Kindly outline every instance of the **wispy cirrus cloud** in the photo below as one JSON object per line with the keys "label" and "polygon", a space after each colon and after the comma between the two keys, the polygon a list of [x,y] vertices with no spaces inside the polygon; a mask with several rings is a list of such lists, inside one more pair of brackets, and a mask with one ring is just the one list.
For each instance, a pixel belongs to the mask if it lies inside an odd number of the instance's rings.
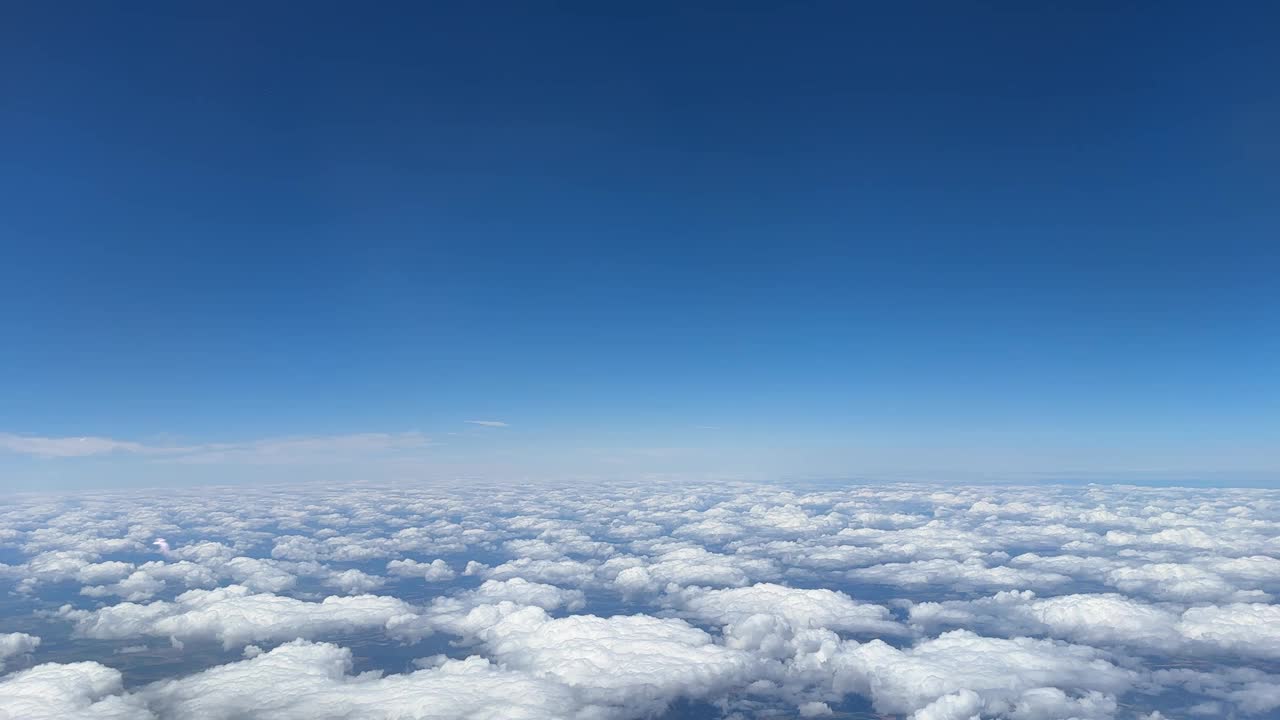
{"label": "wispy cirrus cloud", "polygon": [[339,435],[301,436],[262,439],[244,443],[225,443],[204,445],[174,460],[187,463],[245,462],[259,464],[284,464],[349,457],[362,457],[422,449],[432,444],[430,438],[419,432],[397,433],[360,433]]}
{"label": "wispy cirrus cloud", "polygon": [[509,427],[509,423],[495,420],[465,420],[464,422],[471,424],[487,427],[493,427],[497,428],[504,427]]}
{"label": "wispy cirrus cloud", "polygon": [[0,452],[49,459],[115,455],[147,456],[159,460],[192,464],[234,462],[261,464],[283,464],[348,457],[357,457],[422,449],[432,444],[429,437],[419,432],[359,433],[328,435],[291,436],[222,443],[204,443],[188,445],[158,445],[94,436],[72,437],[48,437],[0,433]]}
{"label": "wispy cirrus cloud", "polygon": [[95,436],[47,437],[0,433],[0,450],[11,453],[49,458],[72,457],[80,457],[113,453],[127,453],[144,454],[166,452],[173,449]]}

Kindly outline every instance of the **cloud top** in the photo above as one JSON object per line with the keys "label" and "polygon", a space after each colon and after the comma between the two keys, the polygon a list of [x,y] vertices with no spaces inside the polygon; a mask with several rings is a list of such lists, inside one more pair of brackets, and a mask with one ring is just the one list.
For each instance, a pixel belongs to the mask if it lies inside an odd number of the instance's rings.
{"label": "cloud top", "polygon": [[[460,480],[436,485],[251,487],[21,496],[0,507],[0,586],[25,631],[0,635],[0,719],[12,706],[24,716],[170,720],[189,717],[340,718],[496,718],[618,720],[657,717],[675,702],[710,708],[724,719],[836,716],[868,710],[909,720],[1122,720],[1200,717],[1265,718],[1279,709],[1280,490],[892,484],[833,486],[666,482],[516,486]],[[141,653],[168,676],[129,688],[111,665]],[[50,648],[40,637],[66,637],[75,641]],[[381,446],[382,439],[357,438],[351,447]]]}

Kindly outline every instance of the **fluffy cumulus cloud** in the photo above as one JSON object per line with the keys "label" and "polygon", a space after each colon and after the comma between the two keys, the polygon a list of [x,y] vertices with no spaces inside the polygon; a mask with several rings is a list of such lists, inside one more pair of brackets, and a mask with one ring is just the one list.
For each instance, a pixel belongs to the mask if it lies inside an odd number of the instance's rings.
{"label": "fluffy cumulus cloud", "polygon": [[460,718],[530,720],[557,717],[588,717],[571,690],[561,684],[543,681],[528,674],[503,669],[480,657],[442,661],[436,666],[386,677],[377,673],[352,674],[352,651],[332,644],[293,641],[253,658],[208,670],[192,676],[157,683],[142,689],[132,701],[164,718],[207,718],[211,720],[237,720],[248,717],[266,720],[344,720],[348,718],[416,720]]}
{"label": "fluffy cumulus cloud", "polygon": [[798,589],[770,583],[763,583],[748,587],[716,590],[694,587],[671,594],[671,602],[694,618],[723,625],[741,623],[758,614],[780,618],[797,627],[814,627],[856,633],[897,635],[905,632],[905,628],[893,619],[889,610],[881,605],[857,602],[844,593],[825,589]]}
{"label": "fluffy cumulus cloud", "polygon": [[442,582],[452,580],[456,577],[456,573],[444,560],[436,558],[429,563],[419,562],[412,559],[393,560],[388,562],[386,568],[388,573],[403,577],[419,577],[429,582]]}
{"label": "fluffy cumulus cloud", "polygon": [[1177,629],[1179,615],[1172,610],[1112,593],[1078,594],[1039,598],[1032,591],[1009,591],[974,600],[919,603],[909,609],[910,621],[926,631],[946,627],[976,627],[990,633],[1041,635],[1100,645],[1128,645],[1163,651],[1174,650],[1182,642]]}
{"label": "fluffy cumulus cloud", "polygon": [[[1049,704],[1055,706],[1040,717],[1074,717],[1060,712],[1065,709],[1073,713],[1086,703],[1114,709],[1116,695],[1128,690],[1138,678],[1135,672],[1117,667],[1103,658],[1105,653],[1092,647],[1028,638],[1002,639],[984,637],[965,630],[954,630],[903,651],[876,640],[859,646],[838,657],[837,678],[870,697],[879,711],[894,713],[919,713],[916,717],[967,718],[982,714],[990,716],[1027,716],[1018,708]],[[1046,703],[1048,697],[1061,698],[1058,702]]]}
{"label": "fluffy cumulus cloud", "polygon": [[656,711],[676,697],[704,698],[757,677],[756,658],[718,643],[711,635],[682,621],[639,615],[604,618],[588,615],[552,619],[540,608],[528,607],[509,614],[479,633],[495,658],[508,667],[517,668],[539,677],[551,678],[579,691],[593,705],[618,707],[618,714]]}
{"label": "fluffy cumulus cloud", "polygon": [[44,664],[0,678],[0,720],[150,720],[154,717],[146,710],[138,707],[121,695],[123,685],[121,672],[95,662],[76,662],[67,664]]}
{"label": "fluffy cumulus cloud", "polygon": [[1208,644],[1225,653],[1240,653],[1280,659],[1280,606],[1260,603],[1197,607],[1191,608],[1184,612],[1178,625],[1178,632],[1191,640]]}
{"label": "fluffy cumulus cloud", "polygon": [[91,611],[64,606],[59,613],[75,622],[75,632],[82,637],[97,639],[121,639],[157,636],[175,640],[214,639],[229,647],[267,640],[280,640],[385,626],[393,618],[413,614],[411,607],[400,599],[367,595],[351,597],[330,596],[319,602],[310,602],[268,593],[255,593],[243,586],[233,585],[215,590],[192,590],[178,596],[173,602],[159,601],[147,604],[122,603]]}
{"label": "fluffy cumulus cloud", "polygon": [[[1186,720],[1203,717],[1267,718],[1280,710],[1280,492],[1267,490],[895,484],[802,486],[650,483],[607,486],[454,485],[109,492],[15,497],[0,508],[0,683],[0,720],[63,718],[175,720],[179,718],[573,720],[860,717],[870,713],[899,720]],[[165,461],[244,453],[284,458],[309,446],[305,438],[254,448],[155,449],[96,438],[62,442],[9,437],[9,449],[41,455],[148,452]],[[372,436],[342,439],[344,449],[422,444],[420,438]]]}
{"label": "fluffy cumulus cloud", "polygon": [[4,669],[5,661],[11,658],[30,653],[40,644],[42,638],[25,633],[16,632],[14,633],[0,634],[0,670]]}

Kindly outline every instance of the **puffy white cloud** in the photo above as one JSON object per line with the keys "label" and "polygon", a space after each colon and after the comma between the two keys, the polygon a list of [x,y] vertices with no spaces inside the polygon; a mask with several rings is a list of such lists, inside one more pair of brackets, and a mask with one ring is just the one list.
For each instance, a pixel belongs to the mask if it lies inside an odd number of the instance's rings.
{"label": "puffy white cloud", "polygon": [[1114,594],[1074,594],[1041,599],[1028,591],[1000,592],[994,596],[971,601],[914,604],[910,611],[910,621],[926,628],[948,627],[978,627],[1006,634],[1043,634],[1102,647],[1125,645],[1167,651],[1175,649],[1184,641],[1177,628],[1179,617],[1175,611]]}
{"label": "puffy white cloud", "polygon": [[32,593],[41,585],[75,578],[83,569],[93,566],[98,553],[78,550],[53,550],[42,552],[32,557],[23,565],[13,571],[20,579],[16,587],[19,593]]}
{"label": "puffy white cloud", "polygon": [[777,578],[780,572],[776,562],[768,559],[711,552],[700,547],[662,545],[650,558],[618,572],[613,581],[621,591],[634,593],[645,591],[651,592],[669,585],[680,586],[693,585],[719,587],[748,585],[754,580],[765,580]]}
{"label": "puffy white cloud", "polygon": [[119,671],[94,662],[79,662],[67,664],[44,664],[0,678],[0,720],[152,720],[152,713],[131,704],[119,695],[122,688],[122,677]]}
{"label": "puffy white cloud", "polygon": [[1118,709],[1119,705],[1114,695],[1097,691],[1089,691],[1077,696],[1069,695],[1057,687],[1044,687],[1025,691],[1007,715],[1013,720],[1051,720],[1063,718],[1108,720],[1114,717]]}
{"label": "puffy white cloud", "polygon": [[387,571],[392,574],[403,577],[419,577],[429,582],[445,582],[455,578],[456,574],[450,566],[442,559],[436,559],[427,564],[410,559],[405,560],[392,560],[387,563]]}
{"label": "puffy white cloud", "polygon": [[540,582],[572,586],[584,586],[593,583],[596,568],[595,564],[566,558],[555,560],[524,558],[522,557],[490,568],[478,569],[484,566],[468,564],[466,569],[469,574],[482,574],[487,578],[500,579],[521,578]]}
{"label": "puffy white cloud", "polygon": [[[965,630],[955,630],[905,649],[897,649],[877,640],[846,649],[836,657],[838,682],[870,696],[879,712],[908,714],[923,711],[936,718],[968,717],[979,713],[992,716],[1009,716],[1020,703],[1030,708],[1043,698],[1041,688],[1057,688],[1078,707],[1080,698],[1095,698],[1094,705],[1129,689],[1138,679],[1137,673],[1109,663],[1101,652],[1091,647],[1027,638],[1002,639],[982,637]],[[970,715],[954,715],[965,710]]]}
{"label": "puffy white cloud", "polygon": [[614,549],[609,543],[592,540],[576,529],[543,532],[538,538],[514,540],[504,543],[504,549],[509,553],[517,556],[538,559],[557,559],[573,555],[606,557],[614,553]]}
{"label": "puffy white cloud", "polygon": [[116,582],[129,575],[134,569],[134,564],[118,561],[109,561],[111,562],[94,563],[82,566],[78,570],[76,574],[76,580],[87,585],[97,585]]}
{"label": "puffy white cloud", "polygon": [[570,689],[561,684],[500,668],[481,658],[442,661],[438,665],[402,675],[350,674],[352,659],[350,651],[332,644],[295,641],[245,660],[215,668],[184,678],[157,683],[138,692],[138,700],[162,718],[204,718],[208,720],[237,720],[248,717],[264,720],[452,720],[463,717],[479,720],[550,720],[557,718],[589,720],[600,716],[588,714]]}
{"label": "puffy white cloud", "polygon": [[580,692],[591,705],[627,707],[634,714],[655,711],[676,697],[703,698],[755,678],[760,673],[758,657],[717,644],[709,634],[678,620],[635,615],[604,618],[580,615],[551,619],[542,608],[527,607],[505,615],[492,626],[479,633],[494,658],[508,667],[561,682]]}
{"label": "puffy white cloud", "polygon": [[1186,602],[1232,600],[1268,599],[1267,593],[1256,590],[1245,590],[1214,572],[1188,564],[1170,563],[1156,563],[1114,569],[1107,573],[1105,581],[1127,594],[1138,594],[1160,599]]}
{"label": "puffy white cloud", "polygon": [[968,689],[961,690],[939,697],[912,714],[912,720],[972,720],[976,718],[980,718],[984,705],[982,698],[978,693]]}
{"label": "puffy white cloud", "polygon": [[1280,605],[1253,603],[1216,606],[1193,607],[1184,612],[1178,625],[1178,630],[1184,637],[1209,645],[1222,652],[1237,653],[1280,659]]}
{"label": "puffy white cloud", "polygon": [[17,632],[13,633],[0,633],[0,670],[4,669],[6,660],[14,657],[32,652],[41,642],[41,638],[26,633]]}
{"label": "puffy white cloud", "polygon": [[289,572],[275,561],[246,557],[236,557],[216,565],[222,574],[255,591],[276,593],[293,588],[297,581],[297,576]]}
{"label": "puffy white cloud", "polygon": [[174,602],[159,601],[143,605],[127,602],[90,612],[64,607],[61,612],[66,617],[75,621],[76,632],[84,637],[102,639],[118,639],[149,636],[167,637],[179,640],[216,639],[226,647],[268,640],[284,640],[366,628],[382,628],[393,618],[415,614],[413,607],[396,598],[365,595],[350,597],[329,596],[320,602],[308,602],[267,593],[254,593],[246,587],[234,585],[214,590],[192,590],[178,596]]}
{"label": "puffy white cloud", "polygon": [[626,567],[618,572],[614,579],[614,584],[623,594],[634,595],[655,589],[658,583],[645,567],[641,566]]}
{"label": "puffy white cloud", "polygon": [[491,604],[508,601],[521,605],[535,606],[547,610],[563,607],[572,610],[581,609],[585,604],[585,598],[582,590],[564,589],[553,585],[531,582],[519,577],[504,581],[487,580],[475,589],[462,594],[461,598],[470,605]]}
{"label": "puffy white cloud", "polygon": [[1202,605],[1179,611],[1175,606],[1157,605],[1115,594],[1080,594],[1040,598],[1029,592],[1003,592],[991,597],[968,601],[931,602],[914,605],[910,610],[910,622],[924,628],[956,626],[979,627],[1007,634],[1043,634],[1100,647],[1126,646],[1156,653],[1232,654],[1272,658],[1280,657],[1280,606],[1265,604]]}
{"label": "puffy white cloud", "polygon": [[563,608],[573,611],[580,610],[585,604],[585,594],[580,590],[527,581],[521,577],[508,580],[486,580],[477,588],[451,596],[437,598],[418,616],[403,615],[388,622],[387,630],[391,635],[401,639],[416,640],[440,631],[471,639],[501,618],[524,607],[535,607],[550,611]]}
{"label": "puffy white cloud", "polygon": [[977,559],[970,559],[963,562],[939,559],[892,563],[852,570],[847,574],[850,578],[866,582],[909,587],[941,586],[965,590],[991,588],[1034,588],[1059,586],[1069,582],[1071,578],[1061,574],[1001,565],[992,567]]}
{"label": "puffy white cloud", "polygon": [[802,718],[830,716],[834,713],[827,703],[818,701],[810,701],[801,704],[797,707],[797,711]]}
{"label": "puffy white cloud", "polygon": [[348,569],[343,571],[330,572],[324,581],[326,586],[337,588],[348,594],[366,594],[386,584],[383,578],[365,573],[357,569]]}
{"label": "puffy white cloud", "polygon": [[76,579],[83,582],[116,578],[115,583],[87,585],[79,590],[82,595],[101,598],[115,596],[134,602],[150,599],[175,584],[184,588],[213,586],[217,584],[217,576],[214,571],[201,565],[184,560],[176,562],[151,561],[136,567],[130,563],[110,562],[93,564],[83,567],[77,574]]}
{"label": "puffy white cloud", "polygon": [[81,594],[94,597],[102,597],[110,595],[119,596],[129,601],[139,601],[153,598],[155,594],[164,589],[166,583],[142,571],[136,571],[120,581],[109,585],[97,586],[88,586],[81,589]]}
{"label": "puffy white cloud", "polygon": [[313,538],[294,535],[280,537],[275,539],[275,544],[271,552],[271,557],[276,559],[300,561],[315,561],[319,559],[324,551],[322,544]]}
{"label": "puffy white cloud", "polygon": [[747,587],[726,589],[689,588],[669,596],[668,601],[690,617],[720,625],[737,624],[759,614],[774,615],[785,620],[796,628],[825,628],[843,632],[897,635],[907,633],[906,628],[893,619],[889,610],[879,605],[857,602],[846,594],[826,589],[798,589],[770,583],[763,583]]}

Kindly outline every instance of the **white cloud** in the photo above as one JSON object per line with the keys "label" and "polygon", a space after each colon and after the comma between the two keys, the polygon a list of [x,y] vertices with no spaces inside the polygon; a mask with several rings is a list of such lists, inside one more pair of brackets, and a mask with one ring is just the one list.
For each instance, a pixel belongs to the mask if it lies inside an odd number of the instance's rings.
{"label": "white cloud", "polygon": [[1186,638],[1206,644],[1224,652],[1241,653],[1271,658],[1280,658],[1280,605],[1253,603],[1221,606],[1204,606],[1190,608],[1184,612],[1178,625],[1178,631]]}
{"label": "white cloud", "polygon": [[1103,647],[1122,645],[1166,651],[1175,650],[1184,640],[1177,630],[1179,614],[1175,611],[1115,594],[1076,594],[1039,599],[1030,591],[1013,591],[975,600],[922,603],[911,607],[910,622],[927,629],[962,626],[1008,635],[1045,635]]}
{"label": "white cloud", "polygon": [[823,628],[846,632],[899,635],[908,631],[892,618],[888,609],[879,605],[857,602],[846,594],[825,589],[796,589],[769,583],[739,588],[713,590],[705,588],[689,588],[670,596],[667,600],[690,617],[722,625],[742,623],[754,615],[773,615],[783,619],[796,628]]}
{"label": "white cloud", "polygon": [[157,460],[195,464],[233,462],[257,464],[291,464],[338,457],[360,457],[374,454],[424,449],[432,443],[428,437],[418,432],[395,433],[359,433],[339,435],[296,436],[235,442],[180,445],[158,445],[100,437],[45,437],[0,433],[0,451],[44,458],[75,458],[117,453],[147,456]]}
{"label": "white cloud", "polygon": [[496,579],[523,578],[547,583],[574,586],[583,586],[591,583],[594,578],[595,566],[589,563],[570,559],[550,560],[542,560],[527,558],[518,558],[491,568],[483,569],[478,564],[474,566],[468,563],[466,574],[482,574],[486,577]]}
{"label": "white cloud", "polygon": [[810,701],[800,704],[797,708],[799,715],[804,718],[829,716],[834,713],[828,704],[820,701]]}
{"label": "white cloud", "polygon": [[202,445],[172,457],[172,461],[191,464],[236,463],[276,465],[298,464],[349,458],[358,458],[376,455],[425,449],[431,445],[431,439],[419,432],[396,433],[360,433],[343,435],[303,436],[264,439],[240,443],[218,443]]}
{"label": "white cloud", "polygon": [[156,448],[139,443],[92,436],[70,437],[43,437],[5,433],[0,433],[0,449],[11,453],[48,458],[80,457],[118,452],[129,453],[142,453],[163,452],[163,448]]}
{"label": "white cloud", "polygon": [[1000,565],[992,567],[975,557],[963,562],[939,559],[923,560],[906,563],[891,563],[853,570],[848,573],[849,578],[867,582],[908,587],[942,586],[967,590],[972,589],[998,588],[1053,587],[1068,583],[1072,578],[1061,574]]}
{"label": "white cloud", "polygon": [[460,596],[466,603],[475,605],[484,604],[495,604],[503,601],[507,601],[526,606],[534,606],[547,610],[565,607],[571,610],[580,610],[585,604],[585,597],[582,591],[574,589],[564,589],[552,585],[530,582],[520,578],[513,578],[505,581],[487,580],[475,589],[464,593]]}
{"label": "white cloud", "polygon": [[[777,578],[780,572],[776,562],[771,559],[711,552],[699,546],[678,545],[659,547],[645,564],[635,566],[644,569],[644,577],[648,578],[648,591],[671,585],[683,586],[696,585],[715,587],[738,586],[747,585],[756,580],[772,580]],[[640,573],[629,573],[623,581],[632,585],[619,586],[634,591],[642,589],[634,584]]]}
{"label": "white cloud", "polygon": [[94,662],[79,662],[67,664],[44,664],[0,678],[0,720],[151,720],[153,716],[148,712],[131,705],[118,695],[122,687],[122,677],[119,671]]}
{"label": "white cloud", "polygon": [[574,612],[585,607],[585,595],[581,590],[561,588],[553,585],[527,581],[520,577],[507,580],[486,580],[477,588],[450,596],[436,598],[417,616],[403,615],[388,622],[387,632],[398,639],[414,641],[440,631],[471,640],[503,617],[526,607],[534,607],[549,611],[563,608]]}
{"label": "white cloud", "polygon": [[113,595],[121,597],[128,601],[140,601],[152,598],[158,592],[164,589],[166,583],[143,571],[136,571],[118,582],[107,585],[88,586],[81,589],[81,594],[93,597],[102,597]]}
{"label": "white cloud", "polygon": [[[1019,704],[1030,706],[1043,698],[1041,688],[1056,688],[1070,706],[1085,703],[1109,705],[1116,694],[1126,691],[1139,679],[1136,672],[1112,665],[1096,648],[1028,638],[1002,639],[983,637],[958,629],[905,649],[897,649],[877,640],[851,648],[836,657],[837,680],[870,695],[879,712],[908,714],[923,711],[928,718],[967,718],[974,715],[1010,716]],[[1038,717],[1070,717],[1066,715],[1053,714]]]}
{"label": "white cloud", "polygon": [[454,579],[457,575],[444,560],[436,558],[427,564],[410,559],[402,560],[392,560],[387,563],[387,571],[392,574],[403,577],[418,577],[430,582],[442,582]]}
{"label": "white cloud", "polygon": [[31,653],[41,644],[41,638],[26,633],[16,632],[14,633],[0,633],[0,670],[4,669],[6,661],[14,657]]}
{"label": "white cloud", "polygon": [[589,716],[580,712],[578,700],[567,686],[500,668],[479,657],[444,661],[435,666],[402,675],[351,674],[351,651],[331,644],[295,641],[249,659],[210,669],[187,678],[157,683],[138,692],[138,700],[163,718],[202,718],[208,720],[238,720],[247,716],[264,720],[453,720],[461,717],[482,720],[550,720],[557,718],[588,720]]}
{"label": "white cloud", "polygon": [[331,596],[320,602],[311,602],[265,593],[254,593],[245,587],[233,585],[215,590],[192,590],[178,596],[174,602],[159,601],[144,605],[126,602],[91,612],[63,607],[60,614],[74,621],[77,634],[88,638],[119,639],[149,636],[167,637],[179,640],[216,639],[228,648],[266,640],[283,640],[367,628],[382,628],[393,618],[415,614],[412,607],[396,598],[367,595],[349,597]]}
{"label": "white cloud", "polygon": [[95,563],[83,566],[77,571],[76,580],[86,584],[102,584],[120,581],[131,573],[135,567],[133,563],[127,563],[119,561],[109,561],[111,562]]}
{"label": "white cloud", "polygon": [[465,420],[464,422],[475,425],[486,427],[498,428],[509,427],[508,423],[502,421],[492,420]]}
{"label": "white cloud", "polygon": [[966,626],[1009,635],[1046,635],[1100,647],[1126,646],[1152,653],[1229,654],[1280,659],[1280,606],[1267,604],[1198,605],[1179,612],[1176,606],[1154,604],[1116,594],[1078,594],[1036,599],[1034,592],[1004,592],[976,600],[916,604],[910,610],[910,622],[927,630],[943,627]]}
{"label": "white cloud", "polygon": [[1136,566],[1116,568],[1107,573],[1105,579],[1107,583],[1126,593],[1146,595],[1154,598],[1187,602],[1203,601],[1269,599],[1266,593],[1256,589],[1245,589],[1214,572],[1189,564],[1166,562],[1162,563],[1144,563]]}
{"label": "white cloud", "polygon": [[718,645],[710,635],[681,621],[638,615],[604,618],[581,615],[552,619],[540,608],[530,607],[505,615],[491,627],[479,633],[495,659],[510,667],[563,683],[582,693],[590,704],[623,707],[635,715],[656,711],[676,697],[700,698],[710,696],[757,677],[759,658]]}
{"label": "white cloud", "polygon": [[323,581],[326,586],[337,588],[349,595],[366,594],[384,585],[386,579],[365,573],[357,569],[348,569],[343,571],[331,571]]}

